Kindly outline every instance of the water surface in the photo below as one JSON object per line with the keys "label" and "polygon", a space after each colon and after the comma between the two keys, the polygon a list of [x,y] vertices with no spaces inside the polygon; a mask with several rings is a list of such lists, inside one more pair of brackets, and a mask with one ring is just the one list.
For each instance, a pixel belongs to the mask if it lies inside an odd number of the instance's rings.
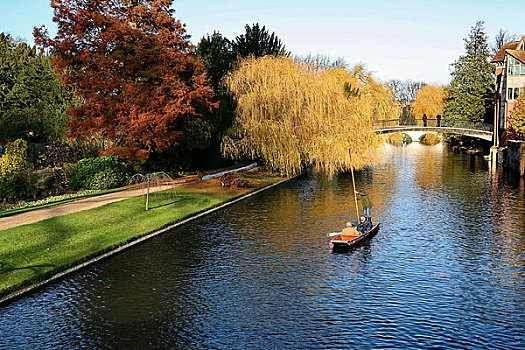
{"label": "water surface", "polygon": [[525,349],[525,201],[523,180],[488,169],[480,158],[449,153],[442,145],[432,147],[412,144],[405,147],[393,147],[388,150],[388,162],[357,174],[358,187],[367,189],[373,204],[373,219],[381,223],[381,231],[370,243],[347,254],[332,254],[328,248],[326,233],[341,229],[354,212],[350,174],[342,174],[330,180],[313,172],[172,231],[168,234],[92,267],[0,309],[0,348],[69,349],[154,348],[220,349],[348,348]]}

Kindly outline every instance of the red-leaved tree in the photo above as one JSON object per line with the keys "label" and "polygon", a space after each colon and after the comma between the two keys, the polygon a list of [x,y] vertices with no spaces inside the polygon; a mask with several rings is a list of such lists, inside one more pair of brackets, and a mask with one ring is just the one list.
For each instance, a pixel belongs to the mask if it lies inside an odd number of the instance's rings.
{"label": "red-leaved tree", "polygon": [[152,152],[159,152],[176,145],[182,134],[177,128],[177,119],[183,116],[191,116],[216,107],[212,90],[206,83],[203,66],[191,52],[193,48],[183,25],[173,17],[172,0],[51,0],[51,6],[54,10],[54,21],[59,26],[56,38],[50,38],[45,27],[35,28],[34,33],[36,42],[41,48],[50,50],[53,54],[55,67],[62,77],[63,83],[75,89],[79,102],[68,110],[70,136],[100,139],[107,141],[103,153],[113,153],[132,159],[146,160]]}

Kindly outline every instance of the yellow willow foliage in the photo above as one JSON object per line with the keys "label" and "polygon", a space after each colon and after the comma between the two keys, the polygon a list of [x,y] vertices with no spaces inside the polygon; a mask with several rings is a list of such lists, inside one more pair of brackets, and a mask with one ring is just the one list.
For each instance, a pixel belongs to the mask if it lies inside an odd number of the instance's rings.
{"label": "yellow willow foliage", "polygon": [[510,122],[510,126],[517,132],[522,135],[525,135],[525,87],[522,88],[524,92],[521,93],[516,101],[515,108],[511,114]]}
{"label": "yellow willow foliage", "polygon": [[371,164],[377,159],[380,140],[373,131],[372,122],[377,119],[391,119],[398,114],[392,92],[384,86],[374,81],[361,65],[348,70],[342,67],[324,67],[314,62],[299,61],[291,58],[266,56],[258,59],[248,58],[238,63],[237,68],[226,78],[226,85],[238,102],[236,122],[232,130],[232,136],[223,138],[223,153],[233,158],[246,156],[265,159],[269,167],[289,176],[301,172],[305,166],[315,165],[330,176],[339,171],[349,170],[351,165],[348,149],[352,154],[352,164],[356,169]]}
{"label": "yellow willow foliage", "polygon": [[425,113],[428,118],[435,118],[438,114],[442,115],[443,113],[446,96],[445,89],[441,86],[437,86],[427,85],[417,92],[416,99],[412,107],[413,112],[416,118],[421,119]]}

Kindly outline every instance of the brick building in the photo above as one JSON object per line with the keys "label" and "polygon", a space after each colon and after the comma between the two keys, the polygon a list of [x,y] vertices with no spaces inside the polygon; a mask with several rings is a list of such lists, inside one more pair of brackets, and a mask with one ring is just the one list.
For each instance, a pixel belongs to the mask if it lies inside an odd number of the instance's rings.
{"label": "brick building", "polygon": [[510,114],[514,108],[516,100],[521,91],[525,89],[525,35],[521,40],[504,44],[497,54],[494,57],[491,62],[496,65],[496,76],[495,81],[496,85],[495,108],[495,146],[499,146],[499,138],[503,132],[508,128],[508,119]]}

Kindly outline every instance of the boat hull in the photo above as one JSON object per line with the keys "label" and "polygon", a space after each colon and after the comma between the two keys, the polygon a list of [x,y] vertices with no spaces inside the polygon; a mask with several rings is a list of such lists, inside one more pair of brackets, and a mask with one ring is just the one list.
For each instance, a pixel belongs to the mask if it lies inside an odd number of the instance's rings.
{"label": "boat hull", "polygon": [[358,247],[368,241],[372,238],[378,233],[379,229],[379,222],[367,232],[351,240],[343,240],[339,239],[338,240],[339,236],[335,237],[334,239],[330,240],[330,245],[334,252],[344,252],[348,251],[352,248]]}

